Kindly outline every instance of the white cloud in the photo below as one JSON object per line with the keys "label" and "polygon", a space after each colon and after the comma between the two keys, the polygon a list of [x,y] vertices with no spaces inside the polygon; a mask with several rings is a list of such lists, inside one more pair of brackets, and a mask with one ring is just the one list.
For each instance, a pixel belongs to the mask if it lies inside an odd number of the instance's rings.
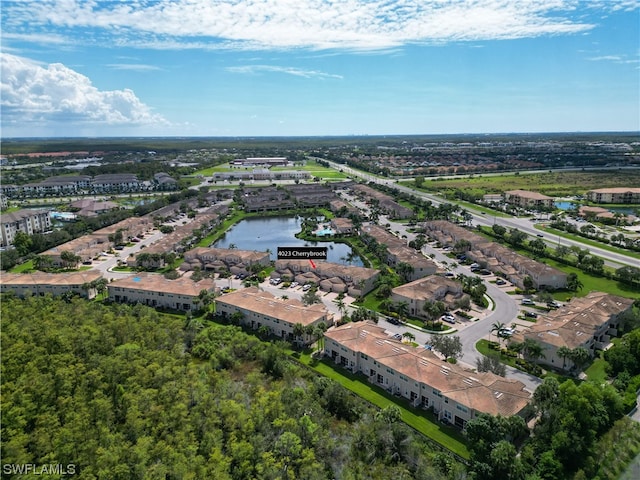
{"label": "white cloud", "polygon": [[228,67],[226,70],[233,73],[250,74],[256,74],[260,72],[268,72],[283,73],[295,76],[307,78],[327,78],[342,79],[342,75],[331,74],[314,70],[306,70],[293,67],[286,67],[263,65],[245,65],[247,66]]}
{"label": "white cloud", "polygon": [[594,25],[582,22],[575,11],[578,7],[596,9],[605,12],[639,7],[637,1],[615,0],[592,4],[578,0],[462,0],[454,1],[432,0],[194,0],[170,0],[117,2],[100,0],[42,0],[38,2],[14,2],[3,7],[4,32],[25,31],[43,34],[51,30],[57,33],[64,31],[71,39],[75,31],[81,30],[85,39],[92,28],[95,41],[130,46],[177,49],[181,48],[274,49],[304,48],[317,50],[330,49],[373,50],[387,49],[413,43],[440,43],[454,41],[476,41],[533,37],[546,35],[571,34],[589,31]]}
{"label": "white cloud", "polygon": [[59,63],[44,65],[23,57],[4,53],[0,56],[2,70],[1,93],[1,102],[3,123],[9,124],[17,120],[23,124],[55,122],[77,124],[88,123],[110,125],[167,125],[168,123],[162,116],[155,114],[130,89],[107,91],[99,91],[91,82],[89,78]]}

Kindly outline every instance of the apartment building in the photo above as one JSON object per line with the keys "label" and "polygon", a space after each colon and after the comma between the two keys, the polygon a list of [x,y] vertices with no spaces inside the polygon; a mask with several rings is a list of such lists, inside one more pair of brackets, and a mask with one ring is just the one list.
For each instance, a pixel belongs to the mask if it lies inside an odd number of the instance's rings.
{"label": "apartment building", "polygon": [[412,209],[403,206],[396,202],[392,197],[381,192],[367,185],[359,184],[355,184],[352,189],[356,195],[367,198],[371,201],[377,202],[378,206],[383,213],[387,214],[392,218],[402,219],[411,217],[415,214]]}
{"label": "apartment building", "polygon": [[596,203],[630,204],[640,204],[640,188],[622,187],[616,188],[607,188],[591,190],[586,193],[586,198],[590,201]]}
{"label": "apartment building", "polygon": [[401,263],[410,264],[413,270],[408,277],[408,281],[413,281],[426,276],[435,274],[437,270],[437,264],[414,249],[406,245],[406,241],[397,237],[378,225],[368,224],[360,227],[360,234],[363,242],[369,243],[373,240],[380,245],[385,245],[387,249],[387,258],[385,263],[392,267],[396,267]]}
{"label": "apartment building", "polygon": [[262,252],[245,250],[216,248],[197,247],[184,253],[184,261],[189,264],[190,271],[197,267],[203,270],[212,270],[217,272],[228,271],[235,275],[247,275],[252,265],[256,264],[265,267],[270,265],[270,256],[268,252]]}
{"label": "apartment building", "polygon": [[438,241],[442,244],[452,246],[460,240],[467,240],[470,244],[470,249],[465,253],[467,258],[477,263],[495,273],[503,276],[520,288],[524,287],[524,278],[528,276],[532,279],[535,289],[558,289],[566,287],[567,274],[557,269],[519,254],[508,248],[491,241],[463,227],[444,220],[424,222],[425,229],[429,237]]}
{"label": "apartment building", "polygon": [[522,190],[505,191],[505,202],[522,208],[531,208],[535,209],[546,208],[554,208],[554,198],[544,195],[537,192]]}
{"label": "apartment building", "polygon": [[465,369],[460,365],[447,363],[429,350],[410,346],[390,338],[385,332],[384,328],[367,321],[346,324],[329,330],[325,333],[324,354],[337,364],[354,372],[362,373],[370,382],[406,399],[415,407],[431,408],[440,420],[446,420],[460,428],[481,412],[493,415],[510,416],[520,414],[528,404],[531,396],[522,382],[501,377],[489,372],[480,373]]}
{"label": "apartment building", "polygon": [[97,293],[96,288],[92,284],[102,278],[102,273],[97,270],[81,271],[55,274],[40,272],[21,274],[4,273],[0,278],[0,292],[5,293],[12,292],[17,296],[22,298],[29,294],[38,296],[43,296],[49,294],[53,296],[59,296],[69,292],[77,294],[85,298],[91,299],[95,297]]}
{"label": "apartment building", "polygon": [[295,281],[303,285],[307,283],[315,283],[324,291],[340,293],[347,293],[351,296],[358,297],[364,295],[373,289],[380,272],[379,270],[364,267],[345,265],[331,262],[319,261],[314,261],[315,268],[308,260],[276,260],[275,265],[275,271],[271,274],[272,278],[281,278]]}
{"label": "apartment building", "polygon": [[562,358],[557,352],[562,346],[572,350],[581,347],[585,348],[593,358],[596,350],[603,350],[610,342],[612,337],[617,336],[623,317],[633,307],[633,300],[631,299],[601,292],[591,292],[587,296],[580,298],[575,297],[567,304],[538,317],[537,322],[512,336],[512,341],[519,342],[529,339],[537,342],[542,346],[544,355],[537,362],[568,371],[574,368],[573,362],[568,358]]}
{"label": "apartment building", "polygon": [[174,280],[169,280],[158,274],[139,274],[137,275],[115,280],[107,286],[110,301],[121,303],[139,303],[153,307],[184,311],[197,310],[201,305],[199,294],[203,291],[212,292],[216,288],[214,280],[205,278],[197,282],[184,277]]}
{"label": "apartment building", "polygon": [[449,278],[437,275],[433,275],[416,280],[392,289],[391,300],[396,303],[402,302],[406,302],[408,306],[408,313],[413,316],[427,318],[423,308],[426,302],[443,301],[448,308],[453,309],[456,301],[460,299],[465,295],[462,290],[462,285],[458,282]]}
{"label": "apartment building", "polygon": [[307,306],[297,299],[279,298],[268,292],[260,290],[256,287],[251,287],[229,293],[216,298],[216,312],[228,318],[232,318],[235,314],[239,314],[240,323],[256,330],[264,326],[269,329],[270,333],[289,341],[296,341],[304,343],[308,340],[304,337],[296,339],[294,335],[294,329],[297,324],[307,327],[311,325],[316,326],[323,323],[329,327],[333,322],[333,318],[323,304],[314,304]]}
{"label": "apartment building", "polygon": [[3,213],[0,220],[0,228],[1,242],[0,246],[5,247],[13,244],[16,233],[20,231],[29,235],[36,233],[42,233],[51,230],[51,221],[49,211],[45,210],[35,210],[24,209],[9,213]]}

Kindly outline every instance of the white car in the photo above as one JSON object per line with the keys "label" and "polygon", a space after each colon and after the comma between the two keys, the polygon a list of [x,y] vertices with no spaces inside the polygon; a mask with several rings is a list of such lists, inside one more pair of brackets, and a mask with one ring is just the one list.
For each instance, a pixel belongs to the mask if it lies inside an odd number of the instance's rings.
{"label": "white car", "polygon": [[442,318],[442,320],[448,323],[455,324],[455,317],[452,315],[443,315]]}

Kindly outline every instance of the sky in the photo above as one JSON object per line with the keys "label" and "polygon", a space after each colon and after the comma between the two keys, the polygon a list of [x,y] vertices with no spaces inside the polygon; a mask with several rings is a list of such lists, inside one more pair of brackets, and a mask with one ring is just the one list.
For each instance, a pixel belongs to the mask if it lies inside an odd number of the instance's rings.
{"label": "sky", "polygon": [[640,131],[640,0],[94,0],[1,0],[1,82],[0,101],[1,137],[216,136],[301,136],[549,132]]}

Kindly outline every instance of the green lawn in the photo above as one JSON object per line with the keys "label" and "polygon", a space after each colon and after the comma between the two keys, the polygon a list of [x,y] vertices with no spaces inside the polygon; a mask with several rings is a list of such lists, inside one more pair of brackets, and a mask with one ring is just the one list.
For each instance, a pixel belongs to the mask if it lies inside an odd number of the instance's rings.
{"label": "green lawn", "polygon": [[550,234],[577,241],[592,246],[616,253],[628,256],[632,258],[640,259],[640,253],[635,252],[627,249],[621,248],[573,234],[542,225],[537,224],[535,228]]}
{"label": "green lawn", "polygon": [[[272,167],[270,171],[292,171],[290,170],[306,171],[316,177],[329,180],[346,179],[347,175],[334,169],[325,167],[320,165],[314,161],[308,161],[305,166],[297,164],[292,167]],[[245,169],[231,168],[229,163],[224,164],[197,171],[193,175],[211,176],[215,173],[220,172],[243,171],[250,169]]]}
{"label": "green lawn", "polygon": [[349,390],[377,407],[382,408],[393,404],[400,408],[402,415],[402,420],[417,431],[465,459],[469,459],[469,453],[465,444],[464,438],[457,429],[440,424],[430,412],[412,407],[405,401],[388,393],[384,390],[367,382],[363,375],[355,375],[324,362],[312,362],[310,355],[302,354],[299,360],[317,372],[336,381]]}
{"label": "green lawn", "polygon": [[586,369],[584,373],[587,375],[588,380],[594,381],[598,383],[603,383],[607,381],[607,375],[605,370],[608,363],[604,359],[601,351],[600,351],[597,358],[595,359],[590,367]]}
{"label": "green lawn", "polygon": [[29,261],[15,266],[13,268],[8,271],[11,273],[26,273],[30,272],[34,270],[33,261]]}

